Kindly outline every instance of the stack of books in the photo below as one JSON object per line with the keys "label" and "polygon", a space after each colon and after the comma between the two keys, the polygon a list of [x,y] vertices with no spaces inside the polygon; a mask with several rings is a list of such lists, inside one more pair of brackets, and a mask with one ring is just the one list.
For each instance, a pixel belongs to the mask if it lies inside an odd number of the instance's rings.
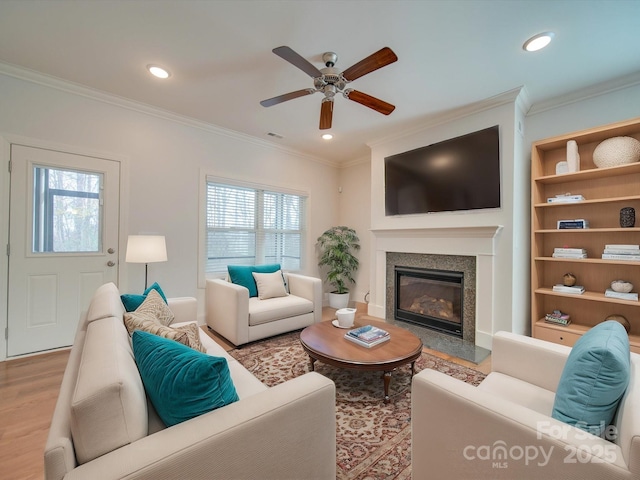
{"label": "stack of books", "polygon": [[606,245],[602,255],[602,259],[622,260],[631,261],[640,261],[640,245],[612,244]]}
{"label": "stack of books", "polygon": [[545,322],[561,325],[565,326],[571,323],[570,319],[570,315],[562,313],[558,310],[554,310],[554,312],[545,315]]}
{"label": "stack of books", "polygon": [[581,194],[576,195],[566,194],[561,195],[556,195],[555,197],[551,197],[547,198],[547,203],[574,203],[579,202],[584,200],[584,198]]}
{"label": "stack of books", "polygon": [[584,286],[578,286],[576,285],[572,286],[568,286],[560,284],[557,284],[553,286],[552,290],[555,292],[574,294],[582,294],[586,291],[585,290]]}
{"label": "stack of books", "polygon": [[607,288],[605,292],[605,297],[621,299],[628,300],[633,300],[638,301],[638,292],[627,292],[629,293],[621,292],[617,292],[611,289],[612,288]]}
{"label": "stack of books", "polygon": [[587,254],[586,249],[578,248],[568,248],[554,248],[554,251],[552,255],[553,258],[571,258],[576,259],[587,258]]}
{"label": "stack of books", "polygon": [[588,220],[584,219],[569,219],[565,220],[557,220],[557,229],[585,229],[589,228],[589,224]]}
{"label": "stack of books", "polygon": [[371,325],[361,327],[348,331],[345,335],[346,339],[365,347],[370,348],[374,346],[387,341],[390,339],[390,335],[387,331]]}

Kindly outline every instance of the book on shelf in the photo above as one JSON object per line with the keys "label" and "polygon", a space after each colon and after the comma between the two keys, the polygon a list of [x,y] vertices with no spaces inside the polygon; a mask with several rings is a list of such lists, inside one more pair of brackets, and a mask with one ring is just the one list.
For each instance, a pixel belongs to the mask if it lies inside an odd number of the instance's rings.
{"label": "book on shelf", "polygon": [[556,310],[552,313],[545,315],[545,322],[565,326],[571,324],[570,315],[561,312]]}
{"label": "book on shelf", "polygon": [[589,228],[589,222],[584,219],[576,219],[572,220],[557,220],[557,229],[585,229]]}
{"label": "book on shelf", "polygon": [[617,292],[609,288],[607,288],[605,292],[605,297],[612,298],[628,300],[633,300],[638,301],[638,293],[634,292],[627,292],[629,293],[621,292]]}
{"label": "book on shelf", "polygon": [[557,195],[559,196],[551,197],[547,198],[547,203],[573,203],[583,201],[584,197],[581,195]]}
{"label": "book on shelf", "polygon": [[640,245],[638,244],[606,244],[605,249],[627,250],[640,250]]}
{"label": "book on shelf", "polygon": [[343,336],[348,340],[359,345],[369,348],[380,344],[390,340],[390,335],[384,336],[372,341],[365,341],[358,338],[350,335],[347,333]]}
{"label": "book on shelf", "polygon": [[587,258],[587,254],[585,253],[558,253],[554,252],[552,255],[553,258],[569,258],[578,259]]}
{"label": "book on shelf", "polygon": [[640,261],[640,254],[615,254],[603,253],[602,255],[602,259],[618,260],[629,261]]}
{"label": "book on shelf", "polygon": [[623,249],[609,248],[605,248],[603,252],[604,254],[625,255],[640,255],[640,248],[638,249]]}
{"label": "book on shelf", "polygon": [[560,284],[555,284],[552,289],[554,292],[574,294],[580,294],[584,293],[585,289],[584,286],[578,286],[576,285],[572,286],[568,286]]}
{"label": "book on shelf", "polygon": [[586,249],[580,248],[559,247],[555,247],[557,248],[554,248],[554,253],[564,253],[583,254],[587,254]]}

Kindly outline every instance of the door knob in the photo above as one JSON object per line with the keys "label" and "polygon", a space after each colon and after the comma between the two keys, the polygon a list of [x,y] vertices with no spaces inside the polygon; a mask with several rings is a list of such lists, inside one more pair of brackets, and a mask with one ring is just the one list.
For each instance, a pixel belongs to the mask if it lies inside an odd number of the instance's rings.
{"label": "door knob", "polygon": [[115,266],[115,262],[111,261],[108,261],[107,264],[107,266],[111,267]]}
{"label": "door knob", "polygon": [[116,251],[112,248],[110,248],[106,251],[110,254],[112,254]]}

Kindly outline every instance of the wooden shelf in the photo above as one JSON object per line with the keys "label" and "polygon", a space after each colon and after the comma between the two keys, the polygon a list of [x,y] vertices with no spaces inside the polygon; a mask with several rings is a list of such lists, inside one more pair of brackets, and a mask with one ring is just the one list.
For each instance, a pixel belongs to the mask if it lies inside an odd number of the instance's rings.
{"label": "wooden shelf", "polygon": [[640,301],[618,299],[604,296],[604,293],[586,291],[582,294],[571,294],[553,291],[552,288],[542,287],[533,291],[537,294],[557,296],[570,298],[577,301],[591,301],[604,302],[612,304],[628,305],[635,307],[640,307]]}
{"label": "wooden shelf", "polygon": [[[640,217],[633,228],[621,228],[619,222],[620,208],[629,206],[634,207],[640,216],[640,162],[599,169],[593,162],[593,152],[599,143],[608,138],[619,136],[630,136],[640,140],[640,117],[624,122],[567,134],[533,143],[531,155],[532,198],[531,207],[531,280],[532,336],[557,343],[571,346],[587,331],[611,315],[622,315],[631,323],[630,341],[633,351],[640,353],[640,302],[606,297],[604,293],[614,279],[623,279],[633,283],[637,292],[640,288],[640,261],[605,259],[599,258],[607,244],[640,244]],[[569,140],[577,141],[581,171],[555,175],[557,162],[566,161],[566,145]],[[556,292],[550,287],[561,282],[568,271],[576,276],[578,284],[585,286],[586,291],[580,295]],[[564,246],[584,248],[590,258],[580,259],[551,257],[554,248]],[[566,327],[545,322],[544,315],[557,309],[570,315],[572,323]],[[560,219],[583,218],[589,221],[590,229],[554,229]],[[548,204],[547,199],[567,192],[584,195],[586,201]]]}

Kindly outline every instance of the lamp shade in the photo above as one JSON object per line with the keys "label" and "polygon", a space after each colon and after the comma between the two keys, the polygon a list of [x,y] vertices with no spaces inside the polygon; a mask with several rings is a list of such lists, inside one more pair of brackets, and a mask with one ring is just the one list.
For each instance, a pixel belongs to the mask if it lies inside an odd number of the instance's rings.
{"label": "lamp shade", "polygon": [[128,263],[148,263],[163,262],[167,261],[167,256],[165,236],[151,235],[130,235],[128,238],[126,257],[125,261]]}

